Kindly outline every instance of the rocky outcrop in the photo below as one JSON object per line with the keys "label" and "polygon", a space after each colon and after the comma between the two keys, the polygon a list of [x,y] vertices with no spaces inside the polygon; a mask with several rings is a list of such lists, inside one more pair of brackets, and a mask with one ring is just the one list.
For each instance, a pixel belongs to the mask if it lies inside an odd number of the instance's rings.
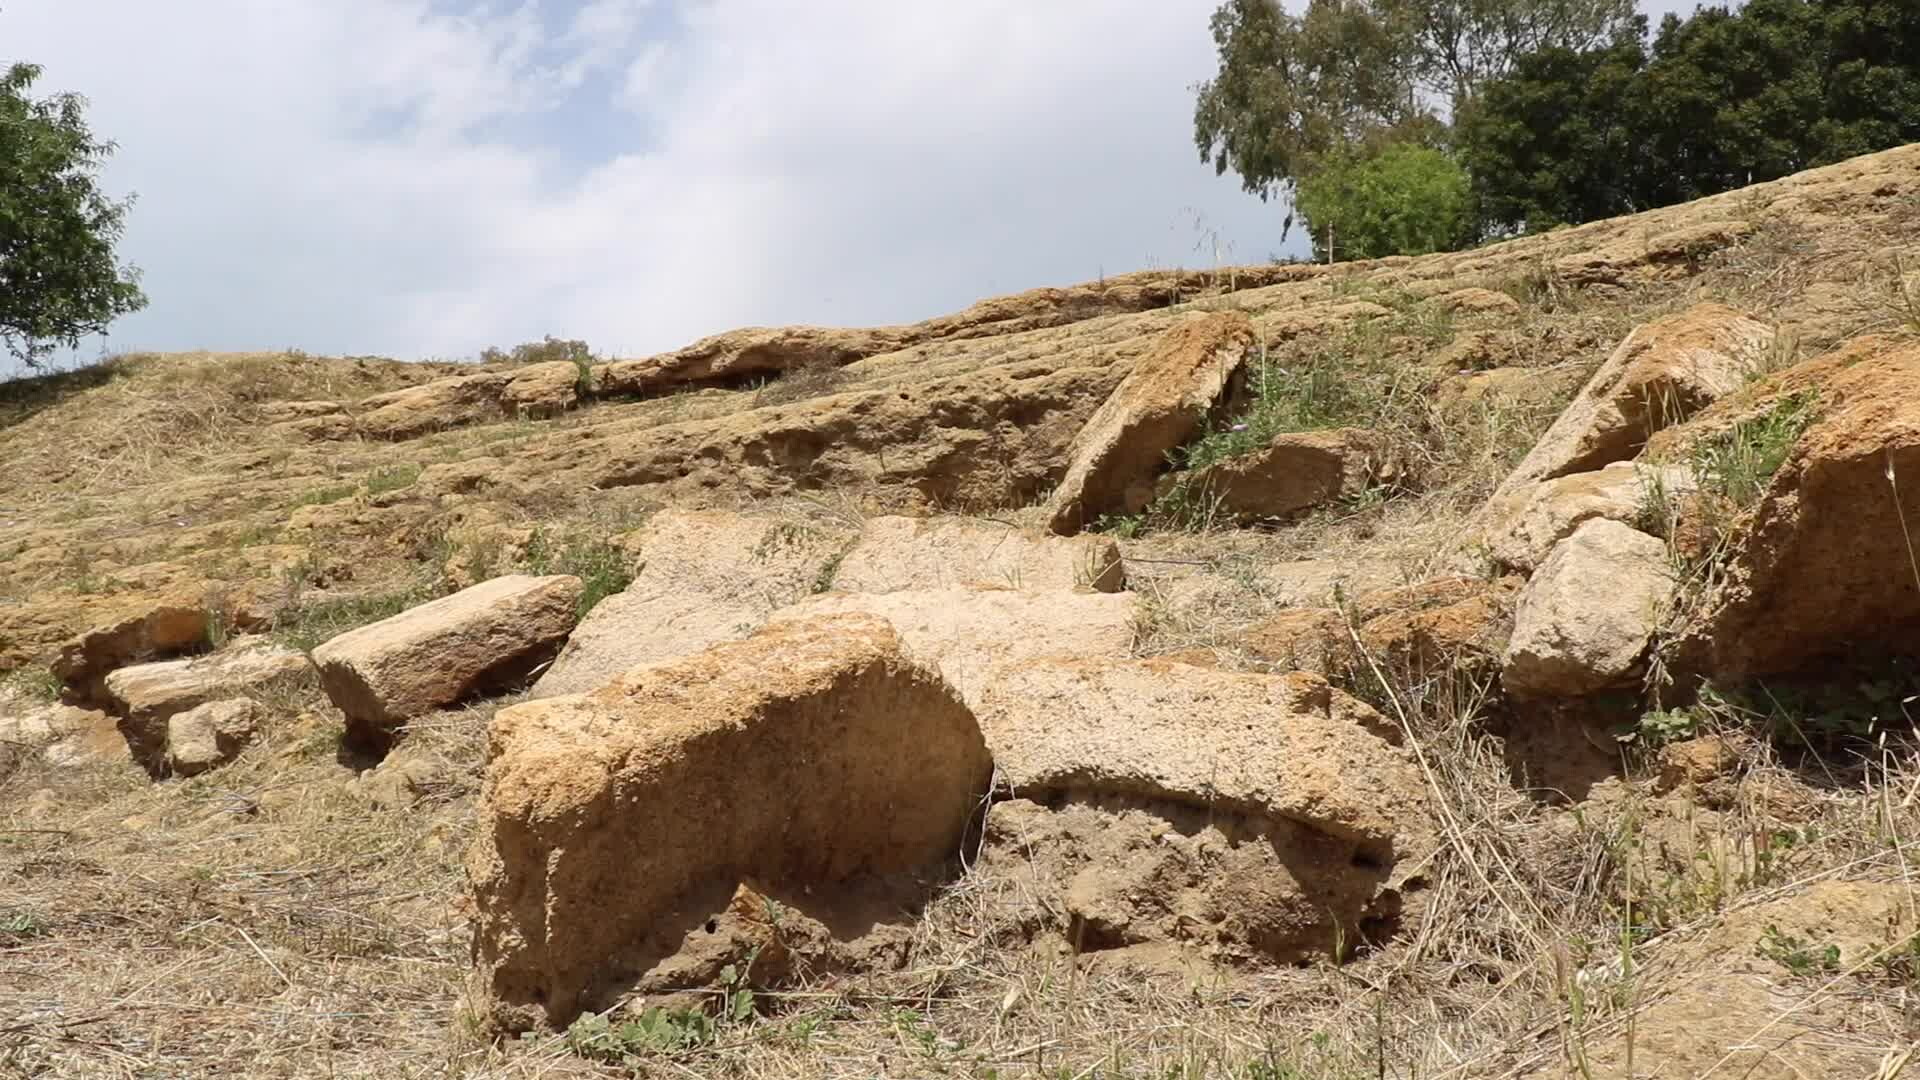
{"label": "rocky outcrop", "polygon": [[613,361],[593,368],[596,391],[607,395],[642,396],[703,383],[736,383],[751,376],[775,376],[798,370],[842,367],[872,356],[938,343],[1017,334],[1110,316],[1150,311],[1207,295],[1314,278],[1325,272],[1321,268],[1300,266],[1238,267],[1229,275],[1182,271],[1137,273],[1064,288],[1045,288],[981,301],[957,313],[909,325],[854,329],[817,327],[745,328],[708,337],[678,350],[642,359]]}
{"label": "rocky outcrop", "polygon": [[909,661],[893,631],[878,618],[846,617],[783,623],[742,642],[628,673],[595,692],[521,704],[498,712],[491,727],[480,831],[469,861],[477,910],[474,947],[494,1023],[507,1027],[564,1025],[583,1009],[603,1007],[615,991],[650,984],[649,973],[671,974],[686,939],[726,909],[741,883],[829,926],[879,880],[941,874],[986,791],[991,765],[974,718],[939,676]]}
{"label": "rocky outcrop", "polygon": [[1262,449],[1161,481],[1160,495],[1176,494],[1204,509],[1209,518],[1243,522],[1262,519],[1278,519],[1359,495],[1378,483],[1391,482],[1399,473],[1384,439],[1365,429],[1346,428],[1331,430],[1280,434]]}
{"label": "rocky outcrop", "polygon": [[1753,226],[1746,221],[1732,220],[1695,224],[1650,236],[1628,235],[1596,248],[1560,257],[1553,265],[1554,277],[1568,284],[1579,286],[1609,286],[1686,276],[1697,269],[1700,261],[1754,233]]}
{"label": "rocky outcrop", "polygon": [[1109,356],[1088,356],[1068,367],[1057,357],[881,388],[852,387],[833,394],[706,420],[553,436],[502,473],[496,469],[470,482],[483,490],[496,484],[535,491],[560,483],[608,488],[646,486],[663,498],[707,496],[716,491],[738,496],[771,496],[810,491],[863,490],[932,507],[1001,507],[1032,502],[1058,478],[1068,443],[1125,372]]}
{"label": "rocky outcrop", "polygon": [[312,652],[322,687],[346,717],[348,741],[376,749],[386,748],[406,721],[489,690],[500,690],[526,678],[537,666],[552,657],[574,625],[582,584],[576,577],[508,575],[491,580],[330,639]]}
{"label": "rocky outcrop", "polygon": [[1577,697],[1626,683],[1636,675],[1675,586],[1663,542],[1617,522],[1600,519],[1586,522],[1553,549],[1519,595],[1511,638],[1502,658],[1502,678],[1507,691],[1521,697]]}
{"label": "rocky outcrop", "polygon": [[770,622],[810,621],[829,616],[866,615],[882,618],[898,633],[906,649],[916,660],[938,670],[969,704],[975,703],[997,664],[1040,657],[1119,657],[1128,655],[1136,635],[1137,609],[1132,594],[1037,592],[988,587],[950,586],[946,588],[870,594],[838,593],[811,598],[773,615]]}
{"label": "rocky outcrop", "polygon": [[1527,572],[1539,565],[1557,544],[1585,522],[1599,518],[1633,525],[1649,517],[1657,519],[1671,512],[1666,507],[1698,489],[1690,469],[1679,466],[1660,466],[1621,461],[1596,471],[1571,474],[1511,489],[1494,500],[1482,536],[1489,555],[1501,567]]}
{"label": "rocky outcrop", "polygon": [[1385,719],[1315,676],[1225,673],[1165,661],[1036,660],[999,668],[976,710],[1002,781],[1016,800],[996,806],[989,821],[989,837],[1021,837],[1043,882],[1059,890],[1070,942],[1083,952],[1178,940],[1218,959],[1292,961],[1336,952],[1339,943],[1378,939],[1397,926],[1406,892],[1418,888],[1418,865],[1435,844],[1422,782],[1410,755],[1388,741]]}
{"label": "rocky outcrop", "polygon": [[1636,456],[1654,433],[1683,421],[1718,398],[1741,387],[1759,368],[1774,339],[1773,329],[1720,304],[1701,304],[1681,313],[1645,324],[1632,331],[1594,374],[1573,401],[1514,470],[1503,488],[1600,468]]}
{"label": "rocky outcrop", "polygon": [[1437,678],[1485,678],[1497,668],[1512,625],[1511,609],[1521,581],[1513,576],[1492,581],[1455,577],[1434,579],[1407,587],[1377,592],[1361,597],[1355,606],[1356,617],[1362,620],[1356,635],[1370,662],[1389,677],[1423,684]]}
{"label": "rocky outcrop", "polygon": [[400,441],[469,425],[519,417],[552,418],[579,405],[583,369],[571,361],[559,360],[529,364],[509,369],[485,369],[455,374],[352,401],[308,401],[271,403],[261,418],[313,440],[336,440],[355,437]]}
{"label": "rocky outcrop", "polygon": [[1087,535],[1078,537],[1034,536],[993,521],[946,518],[931,519],[890,516],[870,519],[863,524],[858,541],[839,563],[829,582],[834,590],[871,593],[934,589],[955,585],[990,585],[1024,591],[1066,591],[1084,589],[1115,593],[1126,586],[1120,549],[1110,538]]}
{"label": "rocky outcrop", "polygon": [[1192,437],[1229,388],[1254,346],[1255,336],[1247,317],[1235,311],[1187,317],[1165,332],[1151,354],[1142,358],[1074,438],[1066,454],[1067,470],[1046,506],[1051,530],[1062,535],[1076,534],[1105,515],[1136,513],[1152,499],[1154,478],[1164,467],[1166,454]]}
{"label": "rocky outcrop", "polygon": [[219,698],[230,698],[279,682],[305,678],[312,666],[303,654],[255,639],[237,641],[218,653],[193,658],[134,665],[115,670],[105,677],[105,686],[136,756],[148,760],[157,757],[168,741],[168,718]]}
{"label": "rocky outcrop", "polygon": [[165,758],[167,770],[174,775],[184,777],[196,775],[233,760],[254,738],[261,723],[263,710],[252,700],[239,698],[207,702],[172,716],[166,722]]}
{"label": "rocky outcrop", "polygon": [[1521,309],[1519,302],[1509,294],[1479,287],[1469,287],[1445,292],[1435,298],[1435,302],[1447,311],[1460,314],[1517,314]]}
{"label": "rocky outcrop", "polygon": [[832,585],[839,560],[853,538],[850,530],[833,522],[755,517],[731,512],[666,509],[652,516],[643,527],[624,538],[638,568],[627,589],[603,600],[588,613],[532,690],[537,698],[591,690],[632,667],[690,655],[720,642],[741,639],[759,627],[772,612]]}
{"label": "rocky outcrop", "polygon": [[500,393],[500,409],[508,416],[523,416],[531,418],[550,418],[573,408],[578,404],[581,379],[581,367],[571,361],[557,360],[530,364],[514,370]]}
{"label": "rocky outcrop", "polygon": [[87,696],[94,696],[89,689],[110,671],[134,661],[186,652],[203,647],[208,641],[215,615],[202,603],[184,600],[136,606],[117,619],[98,625],[63,644],[52,666],[54,673]]}
{"label": "rocky outcrop", "polygon": [[1909,338],[1867,338],[1783,372],[1754,395],[1702,416],[1691,431],[1676,432],[1676,442],[1722,435],[1738,424],[1756,422],[1795,394],[1816,417],[1791,447],[1726,556],[1726,579],[1676,650],[1685,667],[1731,678],[1801,669],[1833,655],[1861,651],[1920,654],[1920,581],[1913,556],[1920,529],[1920,348]]}
{"label": "rocky outcrop", "polygon": [[1516,577],[1491,581],[1463,578],[1437,578],[1410,586],[1364,592],[1344,610],[1324,607],[1292,608],[1275,613],[1242,633],[1237,641],[1250,658],[1275,671],[1303,671],[1326,676],[1344,684],[1357,676],[1371,682],[1373,666],[1387,677],[1406,677],[1423,682],[1435,676],[1480,675],[1495,667],[1505,646],[1511,622],[1509,610],[1520,583]]}
{"label": "rocky outcrop", "polygon": [[1252,660],[1276,672],[1306,672],[1324,676],[1343,677],[1356,668],[1359,660],[1346,616],[1339,610],[1327,607],[1284,608],[1239,634],[1237,644]]}

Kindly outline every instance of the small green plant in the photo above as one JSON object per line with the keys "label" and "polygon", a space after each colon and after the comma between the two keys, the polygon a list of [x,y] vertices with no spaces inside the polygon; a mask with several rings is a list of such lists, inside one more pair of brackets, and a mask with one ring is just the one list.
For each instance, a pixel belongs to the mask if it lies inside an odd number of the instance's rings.
{"label": "small green plant", "polygon": [[577,614],[583,617],[606,597],[625,590],[633,582],[634,574],[627,552],[606,538],[571,535],[557,541],[543,529],[537,529],[525,545],[524,562],[529,572],[537,575],[566,574],[580,578],[583,586]]}
{"label": "small green plant", "polygon": [[938,1032],[921,1013],[915,1010],[902,1008],[895,1011],[893,1017],[895,1030],[906,1041],[916,1046],[928,1057],[938,1057],[943,1047],[943,1041]]}
{"label": "small green plant", "polygon": [[45,936],[49,931],[49,924],[39,916],[29,911],[14,911],[0,916],[0,943],[13,944],[20,944],[30,939]]}
{"label": "small green plant", "polygon": [[357,494],[360,488],[358,484],[351,483],[340,485],[330,485],[313,488],[301,494],[296,503],[297,506],[326,505],[343,500]]}
{"label": "small green plant", "polygon": [[813,538],[819,536],[819,530],[805,524],[793,522],[780,522],[767,529],[756,543],[752,556],[756,561],[766,561],[789,547],[800,547]]}
{"label": "small green plant", "polygon": [[1224,498],[1210,491],[1202,472],[1185,472],[1176,475],[1173,484],[1149,506],[1149,515],[1157,522],[1170,524],[1176,528],[1192,532],[1206,531],[1221,522]]}
{"label": "small green plant", "polygon": [[1737,423],[1716,436],[1700,441],[1693,449],[1693,470],[1705,489],[1725,497],[1744,508],[1758,501],[1772,476],[1785,461],[1801,434],[1817,419],[1818,395],[1808,392],[1785,395],[1763,414]]}
{"label": "small green plant", "polygon": [[367,492],[371,495],[377,495],[406,488],[415,484],[422,470],[419,464],[402,464],[376,469],[369,474],[365,484]]}
{"label": "small green plant", "polygon": [[1757,944],[1756,950],[1758,955],[1776,962],[1796,977],[1804,978],[1840,970],[1842,952],[1837,945],[1829,944],[1823,947],[1817,947],[1797,937],[1782,933],[1777,926],[1768,924]]}
{"label": "small green plant", "polygon": [[812,593],[823,594],[831,591],[841,565],[851,551],[850,547],[831,556],[820,568],[812,585]]}
{"label": "small green plant", "polygon": [[51,703],[59,700],[66,689],[64,682],[49,666],[35,665],[16,669],[0,680],[0,686],[16,694],[33,700]]}
{"label": "small green plant", "polygon": [[1625,741],[1636,742],[1649,748],[1655,748],[1692,737],[1698,732],[1700,717],[1689,709],[1659,709],[1645,713]]}
{"label": "small green plant", "polygon": [[1091,527],[1091,531],[1113,536],[1120,539],[1136,539],[1146,531],[1147,525],[1146,517],[1142,514],[1122,515],[1109,513],[1101,515]]}
{"label": "small green plant", "polygon": [[673,1055],[701,1048],[712,1043],[716,1033],[715,1021],[703,1012],[692,1009],[668,1009],[653,1007],[643,1011],[635,1019],[616,1023],[599,1014],[585,1014],[568,1027],[565,1038],[568,1046],[578,1056],[614,1064],[623,1064],[635,1058],[658,1054]]}
{"label": "small green plant", "polygon": [[1261,448],[1283,433],[1315,430],[1367,423],[1381,404],[1375,386],[1350,367],[1344,349],[1326,349],[1286,366],[1264,354],[1255,364],[1248,382],[1252,400],[1244,414],[1172,453],[1173,465],[1193,471]]}
{"label": "small green plant", "polygon": [[335,597],[320,597],[308,602],[295,605],[276,616],[272,636],[297,649],[308,651],[341,633],[388,618],[441,595],[445,590],[437,581],[430,583],[422,582],[385,592]]}

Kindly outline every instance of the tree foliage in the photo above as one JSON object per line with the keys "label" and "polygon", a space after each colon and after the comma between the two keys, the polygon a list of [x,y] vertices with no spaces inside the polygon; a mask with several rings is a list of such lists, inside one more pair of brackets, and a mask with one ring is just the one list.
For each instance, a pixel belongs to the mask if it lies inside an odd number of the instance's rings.
{"label": "tree foliage", "polygon": [[77,347],[82,338],[103,331],[114,318],[145,306],[136,271],[118,264],[114,252],[129,202],[109,200],[97,187],[95,172],[114,147],[93,137],[83,115],[84,101],[69,93],[36,100],[29,93],[41,69],[31,64],[15,64],[0,77],[0,339],[13,355],[35,367],[57,346]]}
{"label": "tree foliage", "polygon": [[1582,51],[1559,48],[1542,50],[1522,58],[1511,75],[1488,85],[1483,95],[1462,114],[1458,127],[1462,158],[1472,178],[1478,214],[1485,223],[1523,223],[1537,229],[1631,212],[1647,184],[1648,163],[1626,113],[1646,56],[1639,32],[1625,33],[1605,48]]}
{"label": "tree foliage", "polygon": [[1374,152],[1343,152],[1330,156],[1321,167],[1297,185],[1294,204],[1306,220],[1318,257],[1375,258],[1393,254],[1422,254],[1456,248],[1471,240],[1472,211],[1467,174],[1453,158],[1433,148],[1402,143]]}
{"label": "tree foliage", "polygon": [[1275,0],[1226,0],[1211,19],[1220,64],[1216,78],[1196,87],[1195,134],[1199,152],[1220,172],[1237,171],[1247,189],[1265,197],[1311,173],[1323,157],[1351,146],[1375,147],[1391,141],[1438,142],[1444,126],[1436,119],[1440,108],[1470,99],[1480,82],[1506,73],[1522,55],[1546,47],[1582,48],[1607,39],[1632,17],[1632,0],[1310,0],[1301,15],[1291,15]]}
{"label": "tree foliage", "polygon": [[1458,105],[1470,100],[1480,84],[1509,72],[1524,57],[1544,49],[1584,50],[1609,40],[1636,20],[1633,0],[1394,0],[1393,15],[1406,25],[1416,71],[1425,86]]}
{"label": "tree foliage", "polygon": [[1303,16],[1290,15],[1274,0],[1228,0],[1212,16],[1212,33],[1221,57],[1217,78],[1196,87],[1196,142],[1203,160],[1210,160],[1218,173],[1237,171],[1246,189],[1265,198],[1311,171],[1316,159],[1338,148],[1417,121],[1426,112],[1418,105],[1401,27],[1388,20],[1372,0],[1311,0]]}
{"label": "tree foliage", "polygon": [[1740,10],[1709,6],[1686,20],[1668,15],[1649,46],[1635,33],[1586,50],[1543,50],[1523,58],[1508,75],[1489,84],[1460,118],[1457,134],[1486,225],[1495,231],[1590,220],[1685,201],[1920,139],[1920,5],[1907,0],[1753,0]]}

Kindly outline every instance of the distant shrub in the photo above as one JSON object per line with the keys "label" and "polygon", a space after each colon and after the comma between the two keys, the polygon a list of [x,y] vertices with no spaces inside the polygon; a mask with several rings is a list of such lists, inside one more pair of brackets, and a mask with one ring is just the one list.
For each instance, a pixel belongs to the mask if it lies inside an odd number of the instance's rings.
{"label": "distant shrub", "polygon": [[1472,221],[1469,177],[1457,162],[1442,151],[1411,144],[1397,144],[1375,153],[1344,151],[1330,155],[1323,165],[1298,183],[1294,205],[1305,220],[1319,258],[1373,258],[1399,254],[1416,255],[1461,248],[1470,241]]}
{"label": "distant shrub", "polygon": [[558,361],[567,361],[581,366],[592,362],[593,353],[585,341],[572,339],[559,339],[549,335],[538,342],[523,343],[508,350],[497,347],[489,347],[480,353],[480,362],[490,364],[513,364],[520,365]]}

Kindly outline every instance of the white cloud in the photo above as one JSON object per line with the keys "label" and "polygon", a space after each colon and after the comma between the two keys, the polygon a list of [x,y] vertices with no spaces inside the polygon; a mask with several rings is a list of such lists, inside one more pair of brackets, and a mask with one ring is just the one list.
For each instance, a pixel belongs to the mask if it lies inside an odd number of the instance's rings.
{"label": "white cloud", "polygon": [[1212,71],[1208,0],[1118,6],[1107,0],[986,0],[937,6],[876,0],[660,2],[601,0],[546,11],[529,2],[457,9],[424,0],[202,0],[165,6],[141,0],[11,0],[0,12],[0,40],[48,69],[40,87],[87,93],[96,130],[120,143],[107,183],[140,194],[123,251],[144,270],[153,306],[117,328],[118,346],[306,349],[448,356],[555,332],[628,353],[665,349],[736,324],[800,321],[855,323],[922,318],[1003,291],[1176,262],[1198,262],[1187,207],[1197,207],[1237,242],[1234,258],[1257,261],[1277,248],[1279,215],[1210,173],[1190,146],[1190,84]]}

